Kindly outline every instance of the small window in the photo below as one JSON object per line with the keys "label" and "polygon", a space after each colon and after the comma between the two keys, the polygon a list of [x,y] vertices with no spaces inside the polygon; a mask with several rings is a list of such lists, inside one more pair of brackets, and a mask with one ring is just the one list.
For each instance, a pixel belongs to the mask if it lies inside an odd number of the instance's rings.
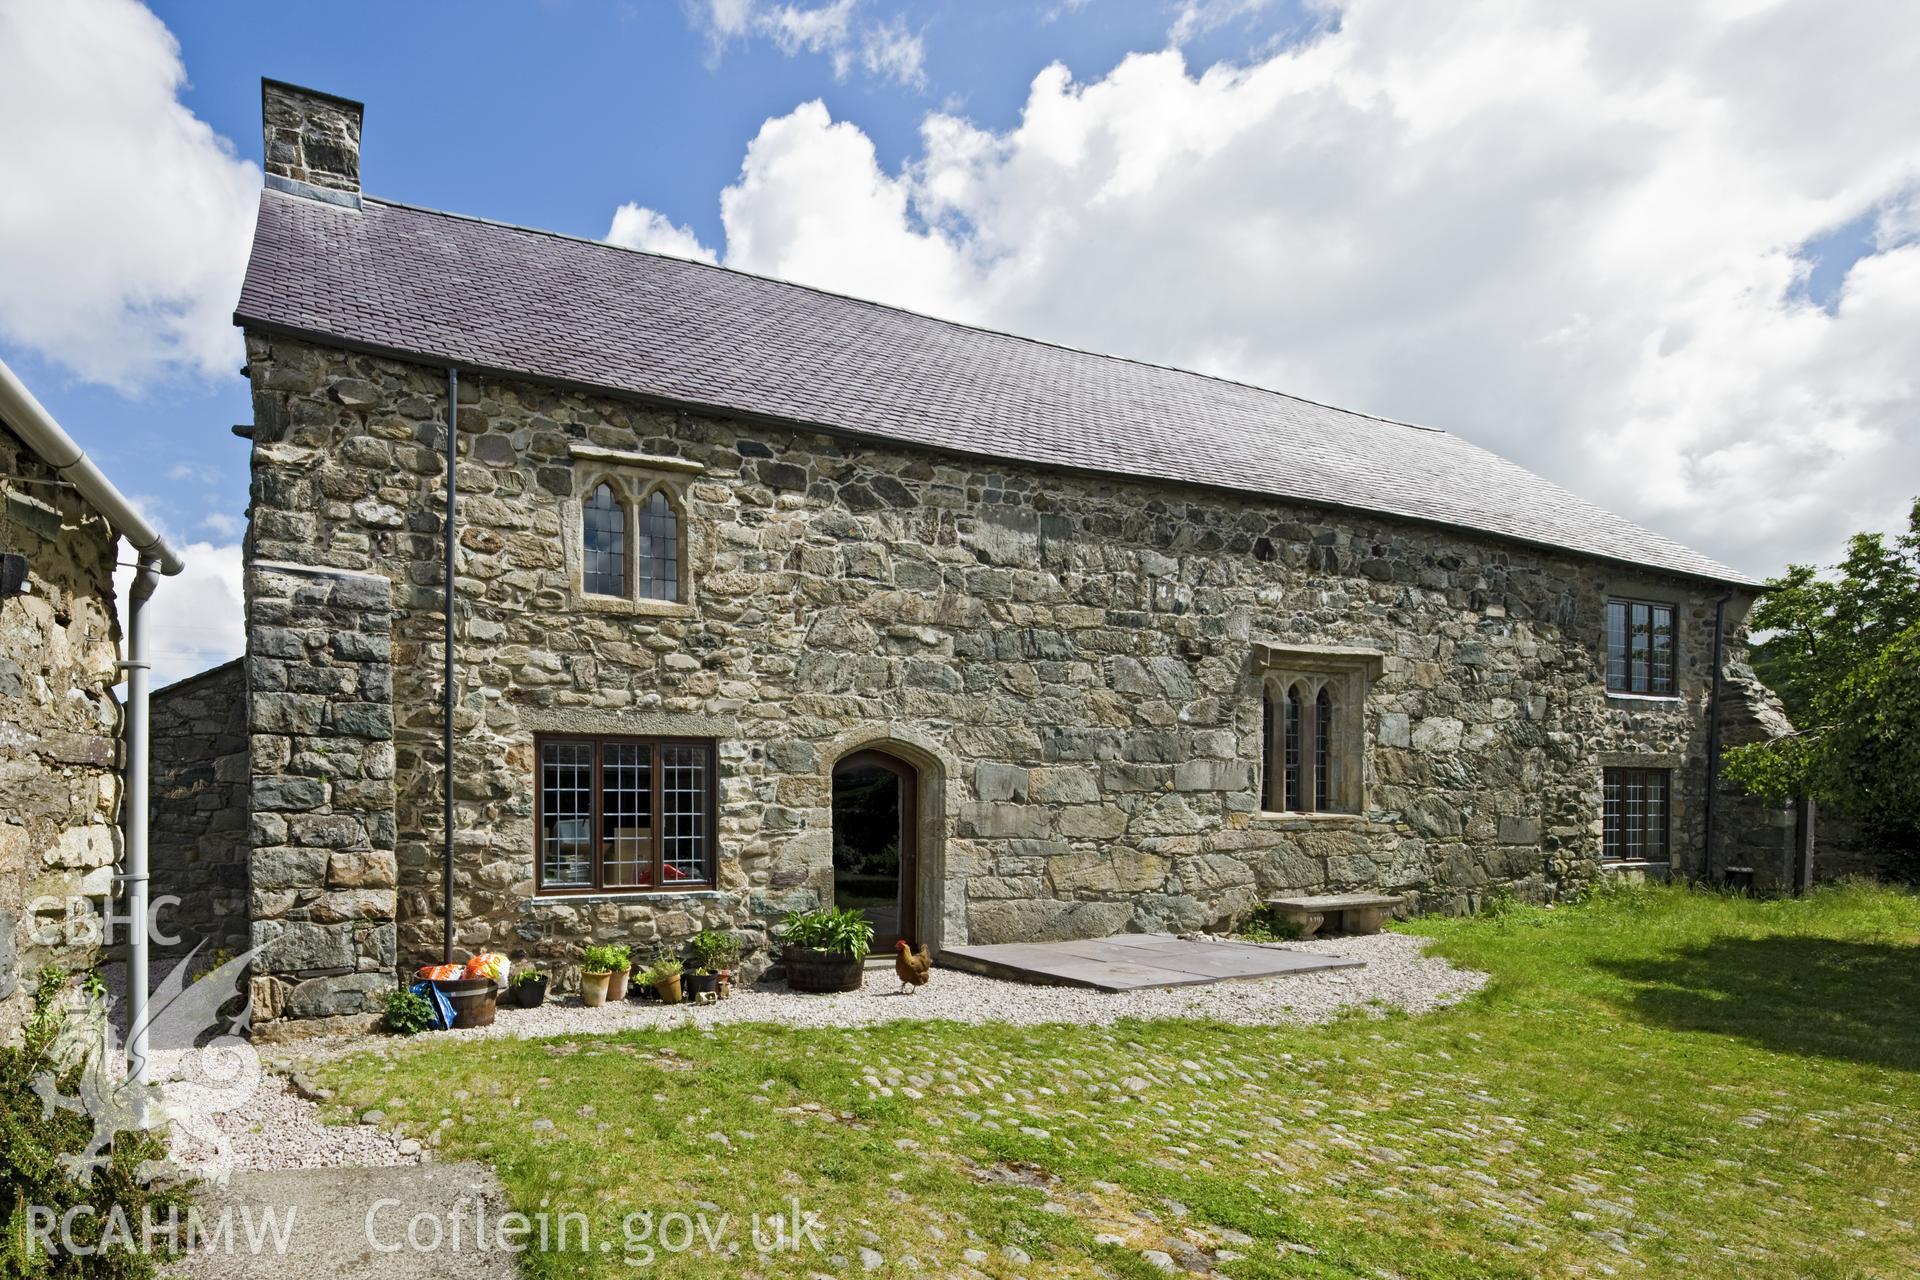
{"label": "small window", "polygon": [[641,599],[673,602],[680,600],[680,564],[681,544],[679,515],[664,491],[656,489],[641,506],[639,517],[638,558],[638,588]]}
{"label": "small window", "polygon": [[1286,697],[1283,760],[1285,810],[1295,812],[1303,810],[1300,782],[1301,752],[1301,701],[1298,688],[1289,688]]}
{"label": "small window", "polygon": [[1676,692],[1675,607],[1667,604],[1613,598],[1607,602],[1607,687],[1610,691],[1669,696]]}
{"label": "small window", "polygon": [[1607,860],[1664,862],[1669,860],[1670,822],[1670,771],[1662,769],[1609,768],[1604,773],[1603,822],[1603,855]]}
{"label": "small window", "polygon": [[540,738],[539,744],[537,887],[541,893],[699,888],[714,883],[714,748],[711,742],[659,738]]}
{"label": "small window", "polygon": [[1333,703],[1328,689],[1322,686],[1315,700],[1314,736],[1314,810],[1324,812],[1330,809],[1329,797],[1332,762],[1330,744],[1335,728]]}
{"label": "small window", "polygon": [[586,593],[621,596],[626,595],[626,514],[610,485],[602,482],[589,496],[582,508],[583,585]]}

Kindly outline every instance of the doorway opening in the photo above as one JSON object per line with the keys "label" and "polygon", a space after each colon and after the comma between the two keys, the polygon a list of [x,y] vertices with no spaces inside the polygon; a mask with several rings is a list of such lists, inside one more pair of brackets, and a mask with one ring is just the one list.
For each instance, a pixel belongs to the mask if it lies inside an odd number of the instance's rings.
{"label": "doorway opening", "polygon": [[874,926],[873,952],[890,952],[897,940],[918,941],[917,884],[918,775],[913,766],[885,752],[866,749],[840,760],[833,770],[833,842],[834,906],[860,910]]}

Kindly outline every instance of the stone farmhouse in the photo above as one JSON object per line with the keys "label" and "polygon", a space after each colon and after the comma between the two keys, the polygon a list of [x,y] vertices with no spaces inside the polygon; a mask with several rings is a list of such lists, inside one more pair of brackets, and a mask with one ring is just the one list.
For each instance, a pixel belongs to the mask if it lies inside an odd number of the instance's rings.
{"label": "stone farmhouse", "polygon": [[1784,869],[1792,820],[1715,788],[1716,745],[1781,731],[1785,721],[1743,664],[1752,580],[1445,432],[1350,413],[1247,385],[987,331],[739,272],[377,199],[360,190],[361,105],[271,81],[264,86],[266,186],[237,317],[254,404],[245,660],[182,685],[155,730],[173,735],[174,796],[225,799],[248,813],[244,837],[198,844],[180,889],[245,884],[258,1019],[364,1015],[399,967],[490,948],[567,972],[589,940],[668,948],[703,926],[738,931],[760,965],[783,912],[834,900],[870,911],[879,933],[942,945],[1221,927],[1282,892],[1390,888],[1419,910],[1466,910],[1499,886],[1543,898],[1615,870],[1714,876],[1731,865]]}

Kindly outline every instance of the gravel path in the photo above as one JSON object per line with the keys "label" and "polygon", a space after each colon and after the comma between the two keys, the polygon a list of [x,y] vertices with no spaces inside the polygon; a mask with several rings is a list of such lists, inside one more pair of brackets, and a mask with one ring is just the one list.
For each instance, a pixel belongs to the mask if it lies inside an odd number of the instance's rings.
{"label": "gravel path", "polygon": [[[950,1020],[968,1022],[1108,1024],[1126,1018],[1200,1018],[1249,1025],[1322,1023],[1353,1007],[1376,1006],[1422,1013],[1454,1003],[1484,986],[1487,976],[1423,954],[1427,939],[1399,934],[1277,944],[1288,949],[1362,960],[1366,967],[1182,989],[1108,993],[1076,988],[1028,986],[939,968],[919,994],[900,996],[891,965],[870,966],[862,991],[833,995],[800,995],[766,982],[738,992],[730,1001],[702,1006],[623,1002],[620,1006],[586,1010],[572,997],[532,1010],[502,1007],[492,1028],[432,1034],[433,1043],[513,1037],[523,1038],[690,1025],[702,1027],[757,1021],[804,1027],[856,1027],[901,1020]],[[286,1078],[314,1062],[355,1052],[389,1050],[398,1041],[357,1035],[259,1046],[270,1076],[247,1103],[216,1121],[233,1145],[235,1169],[254,1170],[409,1165],[429,1158],[418,1145],[382,1127],[380,1120],[345,1126],[320,1124],[318,1104],[297,1094]]]}
{"label": "gravel path", "polygon": [[[917,994],[900,996],[891,964],[870,966],[861,991],[830,995],[797,995],[780,984],[763,983],[741,990],[729,1001],[706,1005],[663,1006],[632,1001],[590,1010],[571,996],[533,1011],[502,1006],[492,1028],[434,1033],[434,1041],[597,1033],[689,1024],[700,1027],[755,1021],[802,1027],[853,1027],[907,1019],[973,1022],[1105,1024],[1128,1018],[1207,1018],[1248,1025],[1277,1024],[1307,1025],[1327,1021],[1345,1009],[1376,1003],[1418,1014],[1453,1003],[1483,986],[1487,977],[1422,953],[1429,940],[1411,935],[1387,934],[1275,945],[1286,949],[1363,960],[1366,967],[1177,989],[1108,993],[1079,988],[1030,986],[939,968]],[[262,1056],[274,1062],[293,1062],[367,1049],[367,1037],[299,1041],[263,1047]]]}

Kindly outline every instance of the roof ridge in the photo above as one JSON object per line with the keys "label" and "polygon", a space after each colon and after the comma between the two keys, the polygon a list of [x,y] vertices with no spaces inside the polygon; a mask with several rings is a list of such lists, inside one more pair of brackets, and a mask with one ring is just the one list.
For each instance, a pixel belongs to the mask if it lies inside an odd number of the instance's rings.
{"label": "roof ridge", "polygon": [[809,292],[816,295],[902,315],[935,324],[1085,356],[1232,386],[1395,427],[1459,438],[1446,429],[1347,408],[1243,380],[1129,356],[1110,353],[934,315],[911,308],[721,264],[617,244],[609,241],[365,194],[364,203],[408,210],[413,212],[465,221],[532,235],[545,236],[621,253],[627,253],[719,272],[751,280]]}

